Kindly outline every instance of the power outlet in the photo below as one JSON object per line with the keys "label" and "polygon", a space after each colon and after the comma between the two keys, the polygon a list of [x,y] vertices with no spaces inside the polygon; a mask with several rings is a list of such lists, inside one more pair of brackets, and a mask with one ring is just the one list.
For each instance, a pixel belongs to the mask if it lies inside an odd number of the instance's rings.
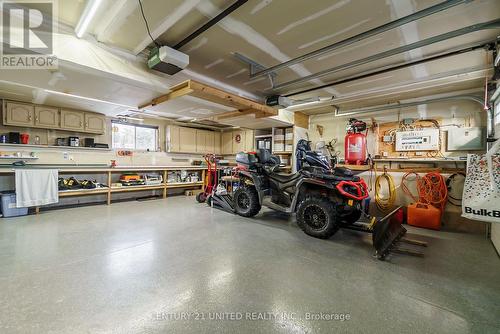
{"label": "power outlet", "polygon": [[391,142],[393,142],[393,137],[388,135],[384,135],[382,138],[382,141],[386,143]]}

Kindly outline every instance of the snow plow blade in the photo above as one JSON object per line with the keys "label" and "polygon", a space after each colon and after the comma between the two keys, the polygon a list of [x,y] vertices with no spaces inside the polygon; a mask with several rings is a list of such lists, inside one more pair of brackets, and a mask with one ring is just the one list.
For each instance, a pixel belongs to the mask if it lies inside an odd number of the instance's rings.
{"label": "snow plow blade", "polygon": [[375,222],[372,227],[372,238],[373,246],[376,252],[375,254],[378,259],[382,260],[393,250],[398,249],[397,244],[406,233],[407,231],[401,224],[401,223],[391,218],[402,207],[398,207],[385,216]]}

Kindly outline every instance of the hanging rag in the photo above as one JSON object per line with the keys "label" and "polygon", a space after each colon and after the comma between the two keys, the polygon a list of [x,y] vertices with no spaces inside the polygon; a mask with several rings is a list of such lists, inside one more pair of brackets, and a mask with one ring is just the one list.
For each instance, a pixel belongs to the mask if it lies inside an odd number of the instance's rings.
{"label": "hanging rag", "polygon": [[15,176],[16,204],[17,208],[26,207],[39,206],[58,202],[58,170],[54,169],[15,169]]}

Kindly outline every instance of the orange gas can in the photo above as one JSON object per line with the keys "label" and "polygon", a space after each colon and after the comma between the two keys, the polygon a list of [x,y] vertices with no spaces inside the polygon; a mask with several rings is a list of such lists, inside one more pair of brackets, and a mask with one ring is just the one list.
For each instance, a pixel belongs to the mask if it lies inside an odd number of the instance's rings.
{"label": "orange gas can", "polygon": [[439,230],[441,226],[441,210],[429,204],[421,203],[415,203],[409,205],[407,211],[407,223],[413,226],[431,229]]}

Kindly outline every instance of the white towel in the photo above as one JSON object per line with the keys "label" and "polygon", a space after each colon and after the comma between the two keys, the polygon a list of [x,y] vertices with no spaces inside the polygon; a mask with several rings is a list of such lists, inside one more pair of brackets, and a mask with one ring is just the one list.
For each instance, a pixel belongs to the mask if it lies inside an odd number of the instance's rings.
{"label": "white towel", "polygon": [[24,207],[39,206],[58,202],[58,170],[54,169],[15,169],[16,207]]}

